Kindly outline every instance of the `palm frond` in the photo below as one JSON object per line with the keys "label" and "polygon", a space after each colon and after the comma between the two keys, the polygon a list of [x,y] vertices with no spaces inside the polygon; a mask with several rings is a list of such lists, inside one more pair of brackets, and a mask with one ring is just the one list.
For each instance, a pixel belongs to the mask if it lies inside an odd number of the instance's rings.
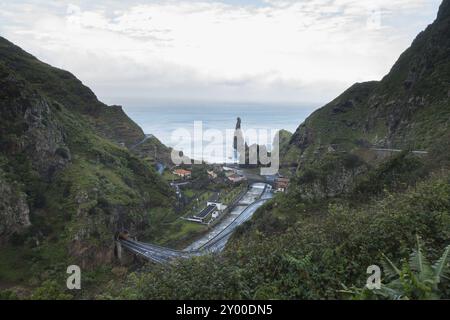
{"label": "palm frond", "polygon": [[400,300],[404,298],[402,291],[397,289],[398,288],[392,288],[391,286],[387,285],[382,285],[380,289],[375,291],[374,293],[382,296],[388,299],[395,300]]}
{"label": "palm frond", "polygon": [[440,283],[441,278],[445,278],[449,279],[445,276],[448,271],[448,265],[447,265],[450,255],[450,245],[448,246],[447,246],[443,254],[437,262],[433,265],[434,277],[435,283]]}
{"label": "palm frond", "polygon": [[441,277],[442,278],[446,280],[450,281],[450,277],[448,277],[442,274]]}
{"label": "palm frond", "polygon": [[409,260],[411,269],[419,273],[420,278],[425,278],[429,277],[433,275],[433,271],[431,266],[427,259],[423,250],[421,239],[418,235],[416,235],[417,247],[417,249],[413,250]]}
{"label": "palm frond", "polygon": [[393,278],[401,275],[401,272],[395,265],[387,256],[382,253],[382,258],[383,256],[384,261],[382,261],[383,266],[383,270],[385,274],[388,278]]}
{"label": "palm frond", "polygon": [[283,260],[287,262],[291,265],[296,267],[297,268],[302,270],[306,270],[311,267],[312,263],[312,253],[310,253],[305,256],[301,258],[296,258],[288,254],[283,255]]}

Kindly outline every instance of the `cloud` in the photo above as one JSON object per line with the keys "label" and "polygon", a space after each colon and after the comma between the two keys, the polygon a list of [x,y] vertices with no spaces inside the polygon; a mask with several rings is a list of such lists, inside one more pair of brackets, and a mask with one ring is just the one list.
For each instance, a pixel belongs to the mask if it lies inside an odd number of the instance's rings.
{"label": "cloud", "polygon": [[278,0],[254,1],[133,1],[125,3],[111,0],[62,2],[58,1],[7,1],[0,4],[0,33],[48,63],[70,70],[95,90],[102,99],[109,103],[133,101],[138,96],[141,102],[167,98],[190,99],[299,101],[328,101],[353,82],[379,79],[387,72],[398,56],[410,43],[414,35],[434,18],[440,0],[308,0],[300,1]]}

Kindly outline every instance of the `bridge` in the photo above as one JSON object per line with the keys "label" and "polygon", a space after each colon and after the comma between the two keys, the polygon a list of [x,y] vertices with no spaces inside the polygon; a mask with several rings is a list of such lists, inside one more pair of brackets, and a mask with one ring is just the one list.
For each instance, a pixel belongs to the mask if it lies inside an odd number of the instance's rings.
{"label": "bridge", "polygon": [[[250,219],[256,211],[259,208],[265,203],[273,197],[271,186],[264,183],[264,188],[257,200],[250,204],[229,224],[226,227],[205,243],[195,249],[177,250],[152,244],[129,239],[117,239],[117,246],[121,249],[122,247],[133,253],[153,262],[165,264],[176,259],[186,259],[196,256],[200,256],[208,254],[221,252],[225,247],[229,239],[237,227]],[[262,185],[256,183],[253,187],[256,185]]]}

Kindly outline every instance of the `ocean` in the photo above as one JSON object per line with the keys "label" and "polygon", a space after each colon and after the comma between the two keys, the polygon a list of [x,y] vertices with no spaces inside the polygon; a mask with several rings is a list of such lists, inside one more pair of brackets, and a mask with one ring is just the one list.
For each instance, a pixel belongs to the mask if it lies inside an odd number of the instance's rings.
{"label": "ocean", "polygon": [[142,127],[146,134],[151,134],[155,136],[166,145],[182,151],[192,159],[202,159],[210,163],[220,163],[229,162],[232,156],[232,134],[236,125],[237,117],[241,118],[241,124],[246,140],[249,144],[257,143],[266,145],[270,149],[276,131],[283,129],[294,133],[297,128],[318,106],[311,105],[261,104],[235,103],[166,103],[162,104],[154,104],[150,107],[125,107],[126,114]]}

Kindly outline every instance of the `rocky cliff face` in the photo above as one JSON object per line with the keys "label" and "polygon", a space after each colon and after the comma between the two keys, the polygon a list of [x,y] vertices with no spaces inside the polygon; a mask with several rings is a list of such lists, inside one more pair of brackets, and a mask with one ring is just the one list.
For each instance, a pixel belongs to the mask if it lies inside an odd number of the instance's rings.
{"label": "rocky cliff face", "polygon": [[122,143],[131,146],[142,140],[144,136],[141,129],[126,116],[120,106],[109,107],[98,101],[93,93],[71,74],[44,64],[4,39],[0,37],[0,194],[0,246],[16,245],[15,251],[32,249],[38,252],[56,252],[51,261],[43,259],[41,267],[65,261],[75,262],[84,267],[94,267],[111,261],[113,254],[113,239],[116,231],[125,229],[138,236],[158,229],[161,221],[153,218],[157,214],[163,216],[171,211],[173,193],[168,185],[162,181],[151,165],[130,152]]}
{"label": "rocky cliff face", "polygon": [[2,89],[0,92],[0,107],[1,125],[0,127],[2,154],[13,157],[17,155],[24,155],[30,160],[33,167],[40,174],[43,179],[49,180],[54,173],[58,170],[64,168],[70,159],[70,153],[64,140],[64,131],[55,119],[49,104],[49,101],[27,85],[26,81],[22,79],[12,71],[0,65],[0,85]]}
{"label": "rocky cliff face", "polygon": [[300,200],[321,200],[327,198],[332,198],[341,195],[350,191],[355,184],[357,177],[368,172],[368,167],[366,164],[362,164],[356,168],[346,168],[345,166],[341,166],[335,170],[326,174],[319,176],[308,176],[309,171],[302,175],[296,189]]}
{"label": "rocky cliff face", "polygon": [[4,242],[17,233],[21,233],[31,225],[29,216],[30,210],[26,194],[22,190],[21,183],[32,177],[26,177],[29,168],[33,168],[33,172],[43,181],[50,181],[53,175],[64,168],[70,160],[70,153],[64,141],[63,129],[59,126],[54,118],[48,101],[32,89],[28,88],[27,83],[10,70],[0,64],[0,119],[0,144],[2,168],[0,168],[0,193],[2,197],[0,208],[0,242]]}
{"label": "rocky cliff face", "polygon": [[290,142],[282,151],[282,163],[287,164],[298,164],[305,161],[317,159],[315,155],[331,148],[349,151],[355,148],[372,146],[379,147],[405,149],[409,148],[418,150],[427,149],[438,139],[448,133],[450,122],[450,8],[449,0],[445,0],[442,4],[436,21],[417,37],[409,49],[403,53],[388,75],[380,81],[356,84],[330,103],[314,113],[297,129]]}
{"label": "rocky cliff face", "polygon": [[22,233],[31,225],[29,214],[30,210],[27,203],[25,194],[19,190],[12,184],[7,181],[6,180],[2,171],[0,171],[0,194],[2,195],[0,199],[0,246],[11,237],[11,236]]}
{"label": "rocky cliff face", "polygon": [[153,165],[162,164],[166,167],[170,168],[170,167],[174,166],[172,159],[171,160],[172,149],[166,146],[153,135],[148,135],[144,140],[132,147],[131,146],[131,151],[146,159],[150,161]]}

